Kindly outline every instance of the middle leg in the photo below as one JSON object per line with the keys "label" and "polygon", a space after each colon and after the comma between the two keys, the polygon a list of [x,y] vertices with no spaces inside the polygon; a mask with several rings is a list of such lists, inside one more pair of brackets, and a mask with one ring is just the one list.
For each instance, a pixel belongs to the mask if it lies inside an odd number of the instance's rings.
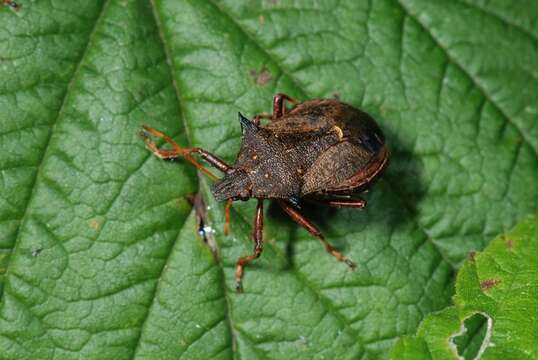
{"label": "middle leg", "polygon": [[298,100],[292,97],[282,93],[279,93],[274,96],[273,103],[273,107],[272,120],[275,120],[281,117],[285,114],[286,110],[285,104],[284,101],[288,101],[294,105],[296,105],[300,102]]}
{"label": "middle leg", "polygon": [[324,246],[326,251],[333,256],[339,261],[343,262],[351,268],[353,269],[357,266],[355,263],[346,257],[340,252],[333,247],[324,237],[319,229],[307,219],[296,209],[289,203],[283,200],[277,200],[279,204],[288,215],[298,224],[302,226],[309,232],[316,237],[321,240]]}
{"label": "middle leg", "polygon": [[241,292],[241,282],[244,270],[244,266],[250,262],[258,258],[261,254],[263,250],[263,199],[258,199],[253,232],[254,247],[253,254],[247,256],[243,256],[238,259],[236,263],[236,267],[235,278],[236,282],[235,287],[237,292]]}

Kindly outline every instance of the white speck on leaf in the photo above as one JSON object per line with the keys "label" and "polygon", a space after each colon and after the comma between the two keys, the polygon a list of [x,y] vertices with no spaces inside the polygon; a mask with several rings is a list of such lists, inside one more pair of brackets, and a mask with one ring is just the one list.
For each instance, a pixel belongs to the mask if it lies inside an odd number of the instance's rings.
{"label": "white speck on leaf", "polygon": [[203,227],[203,229],[204,233],[209,234],[213,234],[214,231],[213,230],[211,226],[207,225]]}
{"label": "white speck on leaf", "polygon": [[538,112],[536,108],[532,106],[526,106],[525,108],[525,112],[529,113],[530,114],[536,114]]}

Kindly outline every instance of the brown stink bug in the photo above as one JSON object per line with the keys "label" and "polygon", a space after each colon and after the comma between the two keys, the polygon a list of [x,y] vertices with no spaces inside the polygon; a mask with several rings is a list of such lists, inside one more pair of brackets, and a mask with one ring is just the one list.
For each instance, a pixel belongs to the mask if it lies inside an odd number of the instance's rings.
{"label": "brown stink bug", "polygon": [[[274,97],[272,115],[258,115],[251,121],[239,113],[239,118],[243,134],[240,150],[233,165],[229,165],[214,155],[200,148],[182,148],[167,136],[146,126],[141,133],[149,150],[159,157],[165,159],[183,157],[212,178],[217,178],[191,156],[194,152],[225,175],[215,183],[212,192],[217,200],[227,200],[225,230],[227,234],[230,206],[233,201],[254,198],[258,200],[253,232],[254,248],[253,254],[240,257],[236,264],[236,290],[240,290],[244,266],[261,255],[263,248],[262,238],[263,220],[263,200],[274,199],[292,219],[322,241],[326,251],[352,268],[355,264],[333,247],[322,235],[318,228],[300,213],[300,203],[304,200],[336,207],[364,208],[366,202],[358,196],[370,186],[387,164],[388,153],[383,134],[373,119],[367,114],[338,100],[320,99],[300,102],[284,94],[278,94]],[[160,150],[150,139],[151,135],[162,138],[172,146],[172,150]],[[283,101],[288,101],[294,106],[288,110]],[[269,119],[269,123],[262,125],[260,119]]]}

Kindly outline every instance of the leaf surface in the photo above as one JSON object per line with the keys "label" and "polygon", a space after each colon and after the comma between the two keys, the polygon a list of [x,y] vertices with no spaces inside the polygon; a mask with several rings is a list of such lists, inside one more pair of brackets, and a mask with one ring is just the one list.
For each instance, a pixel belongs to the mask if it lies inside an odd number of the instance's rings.
{"label": "leaf surface", "polygon": [[[0,358],[113,358],[233,358],[237,359],[384,358],[399,335],[414,333],[424,316],[449,304],[453,275],[470,250],[484,248],[491,236],[509,228],[520,218],[537,211],[538,92],[536,23],[538,7],[529,1],[525,12],[492,3],[457,1],[449,5],[425,1],[290,2],[274,1],[104,1],[67,5],[50,1],[26,2],[18,13],[0,8],[0,92],[0,222],[1,268],[5,282],[0,305]],[[184,145],[201,146],[231,162],[238,150],[241,133],[236,115],[239,110],[249,116],[270,111],[272,96],[279,91],[301,99],[336,96],[371,113],[384,130],[392,157],[386,174],[365,197],[369,206],[363,211],[306,208],[306,214],[318,224],[327,238],[360,265],[354,273],[327,255],[319,242],[297,227],[273,204],[266,203],[265,249],[262,257],[246,269],[243,295],[232,291],[235,259],[251,252],[250,234],[255,203],[234,205],[231,236],[222,236],[223,208],[210,196],[210,182],[197,179],[194,170],[185,162],[165,163],[150,155],[137,135],[142,123],[160,129]],[[185,198],[200,189],[208,209],[205,222],[216,258],[198,234],[195,212]]]}
{"label": "leaf surface", "polygon": [[466,262],[458,274],[454,299],[454,305],[437,313],[429,315],[421,324],[415,337],[405,336],[396,345],[392,353],[393,359],[414,359],[418,358],[447,359],[458,359],[458,351],[454,343],[455,335],[463,331],[461,323],[475,314],[481,314],[487,318],[485,332],[476,355],[479,359],[532,359],[538,357],[538,348],[535,335],[538,330],[534,314],[538,313],[538,284],[537,277],[538,267],[535,260],[538,253],[538,218],[534,217],[527,220],[518,225],[511,231],[493,240],[484,251],[475,255]]}

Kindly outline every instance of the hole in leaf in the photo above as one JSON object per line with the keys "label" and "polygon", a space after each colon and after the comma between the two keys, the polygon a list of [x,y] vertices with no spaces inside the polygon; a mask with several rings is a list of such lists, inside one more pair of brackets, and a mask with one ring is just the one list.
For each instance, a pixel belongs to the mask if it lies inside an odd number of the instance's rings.
{"label": "hole in leaf", "polygon": [[486,315],[481,313],[477,313],[464,320],[461,330],[451,338],[451,342],[456,346],[457,352],[461,359],[470,360],[479,359],[489,344],[492,330],[492,319]]}

